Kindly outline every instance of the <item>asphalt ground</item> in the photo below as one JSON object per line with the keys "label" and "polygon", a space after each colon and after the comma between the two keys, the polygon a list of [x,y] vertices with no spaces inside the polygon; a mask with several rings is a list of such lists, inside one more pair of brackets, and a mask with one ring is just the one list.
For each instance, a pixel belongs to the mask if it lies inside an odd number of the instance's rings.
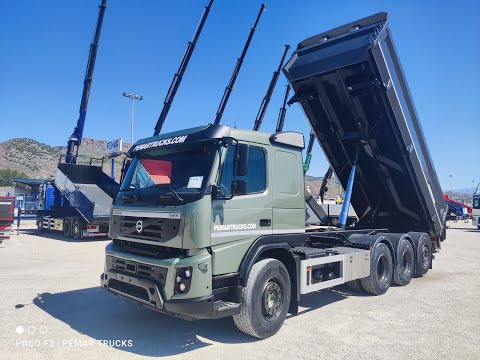
{"label": "asphalt ground", "polygon": [[13,234],[0,247],[0,359],[126,359],[144,357],[174,357],[190,359],[338,359],[480,359],[480,230],[474,229],[470,223],[449,223],[448,237],[433,263],[433,268],[424,277],[415,279],[406,287],[392,287],[385,295],[375,296],[352,292],[343,286],[306,295],[301,300],[301,309],[299,316],[289,316],[278,334],[266,340],[254,339],[238,331],[230,318],[192,322],[172,318],[147,309],[110,294],[99,287],[99,277],[103,268],[104,248],[108,241],[104,239],[78,241],[68,240],[58,233],[38,233],[31,221],[23,224],[19,235]]}

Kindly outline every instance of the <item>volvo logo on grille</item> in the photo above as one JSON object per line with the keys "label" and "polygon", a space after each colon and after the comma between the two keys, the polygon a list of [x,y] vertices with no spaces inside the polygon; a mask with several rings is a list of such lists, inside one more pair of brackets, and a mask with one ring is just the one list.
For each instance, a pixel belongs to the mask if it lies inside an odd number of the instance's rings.
{"label": "volvo logo on grille", "polygon": [[143,220],[139,219],[140,220],[137,220],[136,224],[135,228],[136,226],[136,231],[139,235],[140,234],[143,232]]}

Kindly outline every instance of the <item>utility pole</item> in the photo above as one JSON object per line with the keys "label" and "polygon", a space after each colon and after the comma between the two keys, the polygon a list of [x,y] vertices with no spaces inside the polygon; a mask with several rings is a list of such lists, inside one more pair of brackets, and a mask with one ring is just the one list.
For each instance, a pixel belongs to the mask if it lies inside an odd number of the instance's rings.
{"label": "utility pole", "polygon": [[130,93],[123,92],[123,96],[131,99],[132,106],[131,111],[131,145],[133,145],[134,141],[134,106],[135,100],[143,100],[143,96],[141,95],[136,95],[138,94],[132,95],[134,94]]}

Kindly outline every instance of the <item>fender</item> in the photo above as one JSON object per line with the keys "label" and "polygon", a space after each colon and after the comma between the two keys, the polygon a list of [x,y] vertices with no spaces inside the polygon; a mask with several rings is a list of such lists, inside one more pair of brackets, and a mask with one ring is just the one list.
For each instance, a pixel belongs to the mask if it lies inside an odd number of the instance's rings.
{"label": "fender", "polygon": [[[399,254],[399,245],[403,239],[405,239],[411,243],[414,253],[415,255],[417,246],[415,245],[413,240],[412,240],[410,235],[405,233],[380,233],[377,235],[382,235],[387,237],[391,242],[392,243],[395,255],[394,261],[394,265],[397,265],[398,260],[401,256],[401,254]],[[416,259],[416,254],[415,257]]]}
{"label": "fender", "polygon": [[242,287],[246,286],[247,279],[251,269],[262,253],[269,250],[284,249],[288,251],[292,249],[293,247],[306,244],[307,235],[302,233],[303,234],[293,234],[271,235],[262,236],[256,239],[252,244],[245,254],[239,268],[239,280]]}
{"label": "fender", "polygon": [[398,243],[394,244],[391,239],[387,236],[392,234],[379,234],[374,235],[360,234],[353,234],[348,237],[348,239],[352,244],[356,244],[366,246],[372,249],[380,242],[385,243],[389,248],[392,255],[392,259],[394,264],[396,264],[397,252]]}

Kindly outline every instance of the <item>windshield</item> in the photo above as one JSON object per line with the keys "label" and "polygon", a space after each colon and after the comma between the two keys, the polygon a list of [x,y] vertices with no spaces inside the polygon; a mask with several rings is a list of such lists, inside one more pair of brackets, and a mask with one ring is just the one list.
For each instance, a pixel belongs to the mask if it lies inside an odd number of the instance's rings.
{"label": "windshield", "polygon": [[148,201],[166,199],[175,199],[182,202],[185,194],[192,201],[191,196],[202,194],[207,186],[216,152],[216,144],[211,142],[202,144],[150,150],[138,154],[132,161],[121,187],[120,192],[125,196],[124,192],[130,192],[135,200]]}
{"label": "windshield", "polygon": [[480,209],[480,196],[475,196],[473,199],[473,208],[476,209]]}

